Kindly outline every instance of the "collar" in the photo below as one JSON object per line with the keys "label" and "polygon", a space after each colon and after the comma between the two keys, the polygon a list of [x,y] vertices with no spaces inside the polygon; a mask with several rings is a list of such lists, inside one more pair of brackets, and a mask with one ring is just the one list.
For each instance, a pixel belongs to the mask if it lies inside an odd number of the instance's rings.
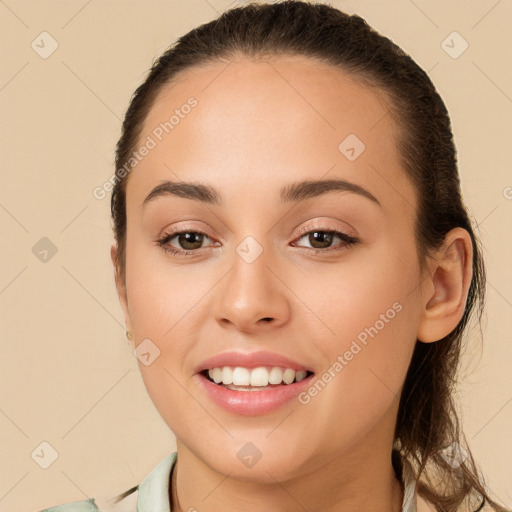
{"label": "collar", "polygon": [[414,471],[410,462],[406,459],[402,459],[402,481],[404,488],[404,495],[402,505],[402,512],[417,512],[416,491],[416,481]]}
{"label": "collar", "polygon": [[171,512],[169,500],[169,487],[170,475],[176,461],[177,456],[177,452],[173,452],[162,460],[141,483],[138,488],[137,512]]}

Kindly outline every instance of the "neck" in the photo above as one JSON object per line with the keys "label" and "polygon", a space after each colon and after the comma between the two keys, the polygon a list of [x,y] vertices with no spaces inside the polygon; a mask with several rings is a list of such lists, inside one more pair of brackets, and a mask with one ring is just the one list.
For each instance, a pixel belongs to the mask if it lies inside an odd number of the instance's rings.
{"label": "neck", "polygon": [[275,481],[271,483],[240,480],[221,474],[205,464],[183,445],[178,442],[178,456],[170,484],[170,500],[172,512],[194,511],[211,512],[217,511],[232,512],[242,509],[248,512],[261,512],[263,496],[265,503],[265,509],[269,512],[302,512],[306,510],[321,510],[325,512],[358,512],[362,510],[377,510],[381,512],[401,512],[403,499],[403,485],[396,477],[391,461],[391,449],[375,453],[375,446],[370,443],[364,453],[349,453],[338,459],[333,458],[320,467],[315,467],[309,472],[283,482]]}

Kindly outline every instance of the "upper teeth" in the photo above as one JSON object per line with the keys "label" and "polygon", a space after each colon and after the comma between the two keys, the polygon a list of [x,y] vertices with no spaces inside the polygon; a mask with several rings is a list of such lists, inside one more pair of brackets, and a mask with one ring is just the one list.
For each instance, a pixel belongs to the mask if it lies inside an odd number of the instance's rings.
{"label": "upper teeth", "polygon": [[226,385],[253,386],[262,387],[271,384],[280,384],[283,382],[289,384],[303,380],[306,376],[307,372],[302,370],[298,371],[289,368],[273,367],[259,367],[252,369],[241,367],[235,367],[226,366],[222,367],[218,367],[208,370],[209,377],[217,384],[221,383]]}

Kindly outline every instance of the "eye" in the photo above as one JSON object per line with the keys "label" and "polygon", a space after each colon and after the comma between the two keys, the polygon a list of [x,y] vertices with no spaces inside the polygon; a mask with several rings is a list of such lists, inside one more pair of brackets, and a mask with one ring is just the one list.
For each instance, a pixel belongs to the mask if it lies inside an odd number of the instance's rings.
{"label": "eye", "polygon": [[[359,243],[358,239],[343,232],[335,230],[314,229],[305,232],[298,240],[305,238],[310,245],[310,247],[305,247],[315,252],[330,252],[349,248]],[[335,238],[339,238],[344,243],[340,246],[336,247],[332,247],[332,243]]]}
{"label": "eye", "polygon": [[[330,230],[316,229],[307,231],[303,229],[303,234],[298,240],[306,239],[310,246],[305,248],[317,253],[326,253],[340,250],[347,249],[359,243],[358,239],[343,232],[336,230]],[[167,232],[159,239],[157,240],[157,244],[167,253],[171,253],[177,255],[189,256],[198,252],[197,249],[203,249],[203,243],[205,239],[212,239],[205,233],[200,231],[189,229],[184,229],[179,231]],[[332,248],[332,244],[335,238],[339,238],[343,243]],[[169,244],[175,238],[179,247]],[[300,248],[305,246],[298,245]]]}
{"label": "eye", "polygon": [[[202,245],[205,238],[209,239],[208,235],[200,231],[194,230],[186,230],[176,231],[169,233],[165,233],[156,243],[166,252],[183,255],[191,255],[198,249],[203,248]],[[168,244],[176,237],[177,242],[181,248],[181,249]]]}

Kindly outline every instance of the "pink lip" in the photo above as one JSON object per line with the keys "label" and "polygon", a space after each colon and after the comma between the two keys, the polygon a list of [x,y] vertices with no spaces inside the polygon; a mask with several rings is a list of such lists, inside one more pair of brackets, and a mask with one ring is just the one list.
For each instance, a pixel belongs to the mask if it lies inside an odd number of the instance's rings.
{"label": "pink lip", "polygon": [[265,390],[257,391],[240,391],[232,390],[216,384],[202,374],[197,374],[196,377],[200,380],[202,389],[206,392],[207,396],[217,405],[228,412],[248,416],[256,416],[274,411],[293,399],[310,384],[314,374],[296,383],[279,385]]}
{"label": "pink lip", "polygon": [[250,369],[263,366],[274,367],[290,368],[296,371],[303,370],[308,371],[312,371],[311,369],[282,355],[266,351],[252,352],[254,353],[232,352],[222,353],[209,358],[201,363],[194,371],[198,373],[204,370],[211,369],[217,367],[230,366],[234,367],[238,366]]}
{"label": "pink lip", "polygon": [[250,353],[236,352],[232,351],[215,355],[202,362],[195,370],[196,376],[200,381],[202,388],[213,402],[225,410],[239,415],[253,416],[268,413],[277,409],[294,398],[310,384],[313,374],[299,382],[277,385],[264,390],[256,391],[242,391],[232,390],[216,384],[207,378],[202,372],[213,368],[226,366],[237,367],[242,367],[250,369],[258,367],[273,367],[290,368],[296,371],[302,370],[312,372],[310,368],[285,356],[266,351],[261,351]]}

